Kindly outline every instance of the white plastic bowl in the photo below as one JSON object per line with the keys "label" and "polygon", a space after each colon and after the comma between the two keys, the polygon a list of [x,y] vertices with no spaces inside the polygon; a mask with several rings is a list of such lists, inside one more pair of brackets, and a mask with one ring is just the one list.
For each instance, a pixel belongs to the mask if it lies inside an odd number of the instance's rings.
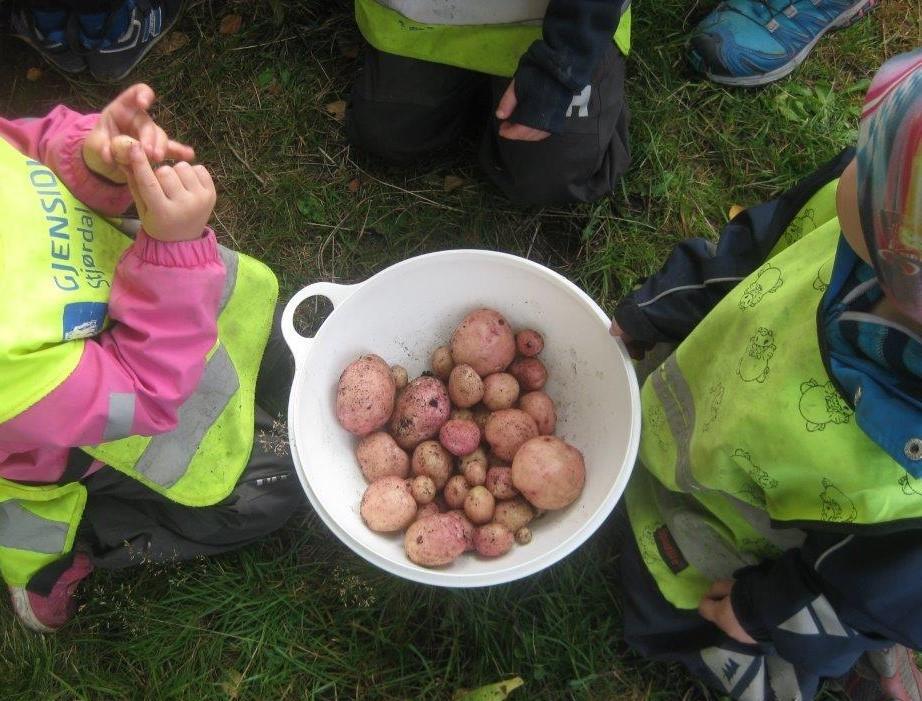
{"label": "white plastic bowl", "polygon": [[[477,587],[504,583],[538,572],[574,551],[601,525],[620,499],[635,461],[640,431],[639,393],[635,374],[624,346],[609,335],[609,318],[584,292],[560,275],[526,259],[490,251],[454,250],[416,257],[387,268],[363,283],[348,286],[321,282],[302,289],[286,304],[281,327],[297,363],[289,405],[289,433],[296,471],[312,505],[330,529],[359,556],[393,574],[419,582],[450,587]],[[359,513],[360,500],[367,485],[354,456],[356,438],[340,427],[335,416],[335,393],[341,371],[361,354],[376,353],[392,364],[403,364],[412,379],[427,369],[431,351],[447,342],[454,328],[469,311],[486,306],[500,311],[515,328],[537,328],[547,341],[541,357],[551,377],[545,389],[556,402],[558,414],[557,434],[583,451],[588,475],[582,496],[569,508],[548,513],[533,525],[533,541],[493,560],[467,553],[445,568],[429,569],[414,565],[404,554],[402,534],[381,535],[366,528]],[[335,307],[312,340],[302,337],[294,329],[293,316],[300,303],[312,296],[326,296]]]}

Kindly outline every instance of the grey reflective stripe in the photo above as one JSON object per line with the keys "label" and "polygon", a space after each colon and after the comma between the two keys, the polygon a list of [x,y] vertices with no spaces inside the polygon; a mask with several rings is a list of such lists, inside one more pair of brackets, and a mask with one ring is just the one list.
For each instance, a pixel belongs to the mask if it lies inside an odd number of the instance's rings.
{"label": "grey reflective stripe", "polygon": [[701,659],[723,686],[726,692],[730,693],[742,682],[749,681],[755,671],[756,675],[759,670],[752,670],[753,665],[762,666],[762,658],[744,653],[718,647],[704,648],[700,652]]}
{"label": "grey reflective stripe", "polygon": [[811,607],[824,631],[828,635],[836,637],[848,637],[848,633],[841,623],[838,616],[824,595],[820,595],[817,599],[812,602]]}
{"label": "grey reflective stripe", "polygon": [[801,635],[819,635],[820,631],[809,609],[805,606],[792,616],[778,626],[778,629]]}
{"label": "grey reflective stripe", "polygon": [[763,701],[767,698],[766,689],[766,678],[764,661],[760,659],[759,665],[756,673],[750,682],[745,688],[737,697],[738,701]]}
{"label": "grey reflective stripe", "polygon": [[768,683],[776,699],[786,701],[804,701],[794,667],[790,663],[776,655],[770,655],[765,658],[768,675]]}
{"label": "grey reflective stripe", "polygon": [[219,315],[223,312],[235,288],[239,264],[239,258],[237,253],[223,246],[219,246],[218,250],[226,271],[225,283],[223,288],[218,310]]}
{"label": "grey reflective stripe", "polygon": [[0,501],[0,546],[47,554],[61,554],[64,550],[69,529],[68,523],[43,518],[24,508],[15,500]]}
{"label": "grey reflective stripe", "polygon": [[135,411],[136,394],[132,393],[118,393],[112,392],[109,397],[109,401],[107,421],[103,436],[103,442],[107,442],[120,439],[132,435],[132,429]]}
{"label": "grey reflective stripe", "polygon": [[694,404],[690,390],[678,367],[674,352],[648,379],[663,407],[667,422],[676,444],[677,455],[675,468],[676,482],[685,491],[701,489],[701,485],[694,480],[690,466],[690,447],[692,435],[694,430],[695,416]]}
{"label": "grey reflective stripe", "polygon": [[416,22],[432,25],[484,25],[538,22],[544,19],[549,0],[504,0],[500,2],[483,1],[431,0],[377,0],[383,5]]}
{"label": "grey reflective stripe", "polygon": [[231,359],[225,347],[220,345],[206,366],[202,379],[194,394],[178,410],[178,426],[173,431],[155,436],[150,442],[135,466],[135,470],[162,487],[167,488],[176,483],[185,473],[206,433],[220,416],[239,387],[239,379]]}
{"label": "grey reflective stripe", "polygon": [[806,539],[806,532],[794,528],[778,529],[773,528],[768,513],[731,495],[724,493],[740,516],[761,536],[770,543],[783,550],[800,547]]}

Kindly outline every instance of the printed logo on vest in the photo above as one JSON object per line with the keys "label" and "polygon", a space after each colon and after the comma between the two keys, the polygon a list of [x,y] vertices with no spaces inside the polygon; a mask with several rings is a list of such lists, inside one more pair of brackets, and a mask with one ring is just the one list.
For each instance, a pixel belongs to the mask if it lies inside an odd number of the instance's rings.
{"label": "printed logo on vest", "polygon": [[663,525],[658,528],[654,531],[654,537],[660,556],[674,574],[679,573],[689,566],[673,538],[667,526]]}
{"label": "printed logo on vest", "polygon": [[67,304],[64,308],[63,317],[63,340],[66,341],[89,338],[99,334],[103,329],[108,307],[107,303],[95,302],[79,302]]}

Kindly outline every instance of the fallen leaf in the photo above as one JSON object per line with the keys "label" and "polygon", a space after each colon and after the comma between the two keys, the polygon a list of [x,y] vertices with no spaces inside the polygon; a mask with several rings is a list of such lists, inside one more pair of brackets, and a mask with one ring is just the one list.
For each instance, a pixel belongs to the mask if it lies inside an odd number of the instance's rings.
{"label": "fallen leaf", "polygon": [[43,69],[36,67],[32,67],[27,70],[26,75],[26,79],[31,82],[35,82],[39,80],[43,77]]}
{"label": "fallen leaf", "polygon": [[228,35],[233,34],[239,31],[242,25],[242,18],[240,15],[232,14],[226,16],[220,21],[219,32],[222,35]]}
{"label": "fallen leaf", "polygon": [[453,696],[453,701],[504,701],[516,689],[524,685],[524,680],[520,677],[515,677],[504,681],[488,685],[472,690],[457,690]]}
{"label": "fallen leaf", "polygon": [[446,192],[451,192],[463,186],[466,182],[464,179],[457,176],[449,175],[444,177],[443,190]]}
{"label": "fallen leaf", "polygon": [[730,220],[734,219],[738,214],[745,210],[745,208],[739,205],[733,204],[730,209],[728,216]]}
{"label": "fallen leaf", "polygon": [[360,189],[361,183],[358,178],[354,178],[348,183],[347,187],[350,193],[355,193]]}
{"label": "fallen leaf", "polygon": [[327,112],[331,115],[338,121],[342,121],[345,117],[346,103],[344,100],[339,100],[329,103],[325,107]]}
{"label": "fallen leaf", "polygon": [[190,40],[189,36],[184,33],[174,30],[169,33],[158,43],[157,50],[160,54],[167,55],[171,54],[188,44]]}

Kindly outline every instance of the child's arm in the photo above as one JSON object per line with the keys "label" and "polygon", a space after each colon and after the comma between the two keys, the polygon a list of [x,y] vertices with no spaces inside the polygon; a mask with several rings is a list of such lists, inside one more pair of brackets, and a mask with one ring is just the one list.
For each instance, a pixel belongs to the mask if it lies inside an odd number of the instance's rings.
{"label": "child's arm", "polygon": [[226,275],[212,231],[204,229],[214,203],[214,186],[205,168],[184,163],[158,169],[155,174],[137,144],[132,151],[132,189],[136,194],[144,228],[116,268],[108,313],[115,324],[109,331],[86,341],[79,365],[65,381],[28,410],[0,426],[0,442],[23,451],[42,446],[70,447],[97,443],[136,434],[148,435],[168,431],[176,425],[178,408],[200,383],[206,355],[217,339],[216,319]]}

